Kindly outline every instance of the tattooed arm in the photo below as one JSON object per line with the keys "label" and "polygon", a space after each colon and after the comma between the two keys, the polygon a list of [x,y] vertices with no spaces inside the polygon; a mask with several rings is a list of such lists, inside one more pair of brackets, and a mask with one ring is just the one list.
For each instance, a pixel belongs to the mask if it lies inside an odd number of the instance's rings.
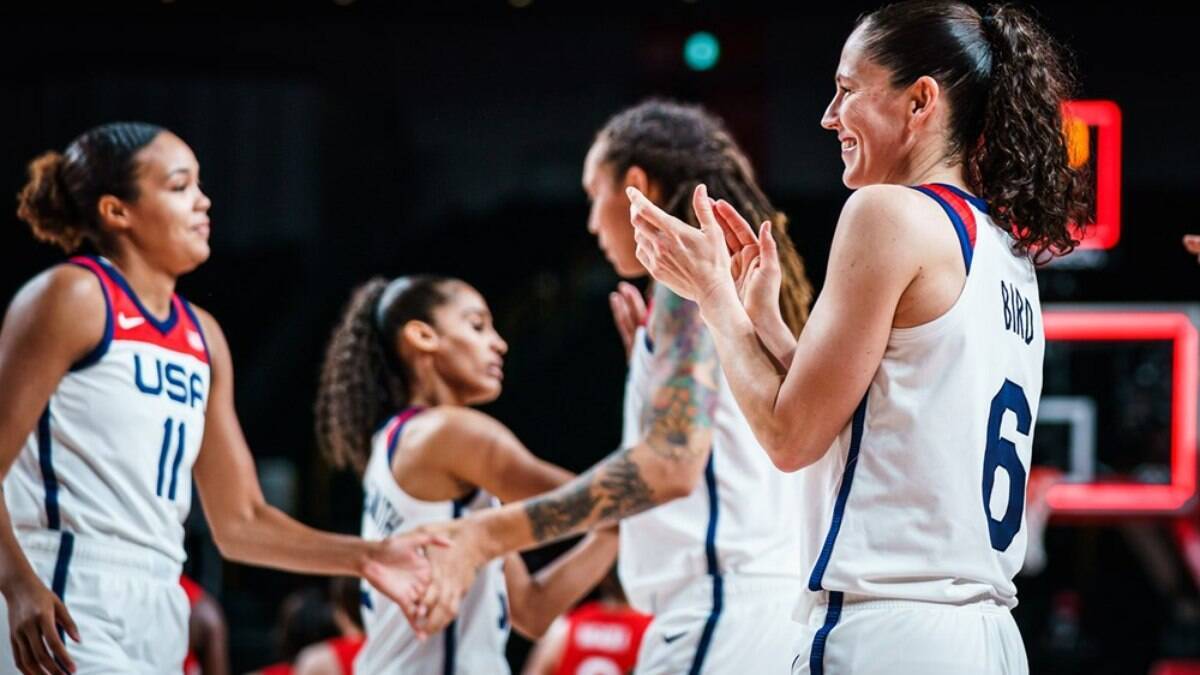
{"label": "tattooed arm", "polygon": [[569,483],[543,495],[481,512],[435,530],[455,540],[453,549],[430,551],[439,580],[430,590],[427,604],[434,608],[427,629],[436,630],[452,617],[459,597],[468,588],[479,565],[504,553],[532,548],[634,515],[650,508],[690,494],[700,480],[711,449],[713,417],[717,400],[718,362],[713,344],[700,318],[697,306],[660,285],[656,290],[651,329],[655,344],[647,402],[640,418],[644,436],[637,444],[617,451]]}
{"label": "tattooed arm", "polygon": [[527,545],[540,544],[633,515],[651,507],[690,494],[701,478],[711,447],[713,414],[717,399],[717,373],[719,367],[712,342],[701,321],[697,306],[660,285],[656,289],[650,329],[655,345],[650,368],[649,394],[641,414],[642,439],[638,444],[618,450],[582,476],[556,490],[523,503],[523,509],[533,541]]}

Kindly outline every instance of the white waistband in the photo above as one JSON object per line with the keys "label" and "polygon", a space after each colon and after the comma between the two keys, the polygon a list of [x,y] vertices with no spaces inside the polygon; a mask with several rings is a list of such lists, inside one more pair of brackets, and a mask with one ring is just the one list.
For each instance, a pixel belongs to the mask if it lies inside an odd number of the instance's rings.
{"label": "white waistband", "polygon": [[[683,608],[701,607],[706,609],[712,606],[718,591],[723,603],[735,598],[742,602],[756,598],[772,601],[777,601],[793,606],[805,586],[801,577],[744,575],[723,575],[716,577],[706,575],[689,580],[686,584],[671,589],[644,594],[649,613],[656,615]],[[719,589],[715,586],[719,578]]]}
{"label": "white waistband", "polygon": [[[848,593],[842,593],[842,613],[858,611],[907,608],[911,609],[962,610],[1005,613],[1010,611],[1008,607],[990,598],[972,600],[964,603],[938,602],[921,600],[888,598]],[[817,592],[812,608],[823,616],[829,603],[831,593],[826,591]]]}
{"label": "white waistband", "polygon": [[115,539],[99,539],[56,530],[18,530],[16,536],[19,544],[27,556],[55,560],[68,553],[64,548],[68,538],[70,542],[69,558],[66,564],[93,567],[99,566],[118,574],[132,574],[147,575],[176,584],[181,572],[181,564],[161,552]]}

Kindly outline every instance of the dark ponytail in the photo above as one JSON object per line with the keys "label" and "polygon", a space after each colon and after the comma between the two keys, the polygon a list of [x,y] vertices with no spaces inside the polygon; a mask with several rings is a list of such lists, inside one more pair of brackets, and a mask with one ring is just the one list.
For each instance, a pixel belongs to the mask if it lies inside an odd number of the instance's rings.
{"label": "dark ponytail", "polygon": [[77,137],[63,153],[47,152],[34,159],[28,166],[29,179],[18,195],[17,216],[30,226],[35,237],[39,240],[57,245],[68,253],[75,252],[85,240],[99,246],[101,238],[101,229],[96,208],[100,198],[108,193],[126,201],[136,199],[136,154],[165,130],[160,127],[140,122],[119,122],[98,126]]}
{"label": "dark ponytail", "polygon": [[950,159],[961,161],[968,186],[988,203],[991,214],[998,224],[1013,231],[1015,252],[1039,260],[1068,253],[1078,244],[1069,226],[1090,221],[1090,185],[1086,172],[1071,167],[1063,129],[1062,104],[1075,93],[1075,80],[1065,50],[1043,29],[1022,11],[1008,6],[991,6],[983,16],[967,4],[950,0],[917,0],[889,5],[859,19],[869,58],[890,70],[894,87],[907,87],[923,75],[935,78],[945,93],[950,106]]}
{"label": "dark ponytail", "polygon": [[1074,94],[1074,78],[1054,39],[1024,13],[1010,7],[990,8],[982,23],[993,50],[992,88],[984,113],[983,142],[967,161],[980,192],[999,222],[1014,223],[1017,249],[1038,259],[1067,254],[1078,244],[1067,224],[1090,222],[1091,196],[1089,174],[1072,167],[1064,134],[1062,103]]}
{"label": "dark ponytail", "polygon": [[771,221],[773,235],[777,242],[783,275],[780,296],[782,318],[797,336],[807,319],[813,293],[804,265],[789,234],[787,217],[772,205],[757,183],[751,164],[721,120],[701,107],[652,99],[614,115],[598,134],[598,138],[607,144],[604,158],[620,181],[630,166],[639,166],[663,191],[662,208],[678,218],[698,226],[691,204],[692,191],[702,181],[713,198],[727,200],[755,227],[766,219]]}
{"label": "dark ponytail", "polygon": [[327,459],[337,468],[351,468],[361,474],[370,455],[371,438],[381,423],[407,404],[410,394],[410,375],[397,350],[396,335],[411,320],[431,321],[433,309],[450,299],[444,287],[454,279],[424,275],[399,278],[391,282],[381,277],[373,278],[355,290],[330,340],[322,366],[315,407],[315,420],[318,445]]}

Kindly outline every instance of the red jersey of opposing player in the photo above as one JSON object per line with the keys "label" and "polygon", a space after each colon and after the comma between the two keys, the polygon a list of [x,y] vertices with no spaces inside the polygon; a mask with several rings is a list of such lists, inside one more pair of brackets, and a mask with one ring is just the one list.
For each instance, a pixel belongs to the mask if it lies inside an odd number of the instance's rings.
{"label": "red jersey of opposing player", "polygon": [[621,675],[631,672],[636,664],[642,636],[652,617],[627,607],[615,608],[600,602],[592,602],[581,606],[567,617],[568,631],[566,645],[556,675]]}

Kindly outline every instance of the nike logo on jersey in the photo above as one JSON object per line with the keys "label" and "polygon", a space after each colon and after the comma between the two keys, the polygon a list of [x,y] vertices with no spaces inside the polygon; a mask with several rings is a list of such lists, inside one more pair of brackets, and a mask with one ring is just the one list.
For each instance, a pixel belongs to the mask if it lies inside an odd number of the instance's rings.
{"label": "nike logo on jersey", "polygon": [[118,325],[124,330],[130,330],[139,326],[145,323],[145,318],[138,316],[129,317],[122,313],[118,313],[117,318]]}
{"label": "nike logo on jersey", "polygon": [[194,350],[202,352],[204,351],[204,345],[202,337],[195,331],[188,330],[186,334],[189,345]]}
{"label": "nike logo on jersey", "polygon": [[663,639],[666,644],[670,644],[687,634],[687,630],[673,635],[664,635]]}

